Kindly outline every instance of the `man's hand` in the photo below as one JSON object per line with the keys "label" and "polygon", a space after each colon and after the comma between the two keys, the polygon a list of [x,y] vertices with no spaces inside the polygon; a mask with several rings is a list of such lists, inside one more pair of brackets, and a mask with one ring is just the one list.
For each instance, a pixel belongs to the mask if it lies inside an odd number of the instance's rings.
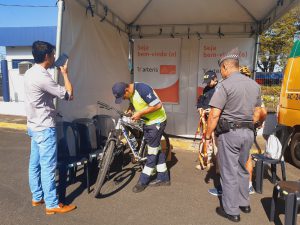
{"label": "man's hand", "polygon": [[62,75],[69,73],[68,72],[68,59],[64,65],[59,67],[60,72],[61,70]]}
{"label": "man's hand", "polygon": [[125,115],[131,117],[133,115],[133,111],[131,109],[127,109],[125,112]]}
{"label": "man's hand", "polygon": [[59,71],[60,71],[62,76],[63,76],[65,87],[69,95],[69,99],[67,100],[73,100],[73,87],[68,77],[68,59],[65,64],[62,66],[60,66]]}
{"label": "man's hand", "polygon": [[215,129],[217,125],[219,118],[221,114],[221,110],[217,108],[212,107],[210,112],[209,114],[207,126],[206,137],[212,137],[213,132]]}
{"label": "man's hand", "polygon": [[132,120],[136,121],[140,119],[142,115],[141,114],[140,112],[135,112],[131,118]]}
{"label": "man's hand", "polygon": [[205,140],[204,144],[207,150],[208,149],[209,149],[210,146],[212,146],[212,138],[209,139],[205,138]]}

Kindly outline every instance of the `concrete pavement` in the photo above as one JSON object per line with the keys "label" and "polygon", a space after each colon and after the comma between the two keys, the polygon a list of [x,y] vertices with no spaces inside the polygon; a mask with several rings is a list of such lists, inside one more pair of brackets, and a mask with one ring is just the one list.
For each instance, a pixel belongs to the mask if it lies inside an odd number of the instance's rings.
{"label": "concrete pavement", "polygon": [[[0,128],[0,176],[1,180],[0,187],[0,225],[21,224],[27,225],[38,224],[65,224],[92,225],[96,224],[115,225],[198,225],[232,224],[231,222],[218,216],[215,212],[215,208],[219,205],[219,198],[209,195],[207,190],[213,187],[215,177],[213,173],[209,174],[212,178],[209,183],[205,182],[208,175],[206,171],[199,171],[195,169],[197,153],[174,147],[171,166],[171,175],[172,185],[169,187],[147,188],[144,192],[136,194],[131,191],[138,179],[140,172],[131,164],[126,165],[116,177],[122,182],[112,191],[109,183],[105,187],[108,193],[106,197],[97,199],[93,198],[92,194],[87,194],[84,184],[83,176],[79,176],[78,181],[68,187],[66,201],[77,205],[78,209],[70,213],[63,215],[45,216],[44,206],[31,208],[31,196],[28,185],[28,163],[30,151],[30,141],[24,130]],[[269,209],[273,185],[265,178],[264,183],[264,193],[251,195],[251,204],[253,211],[249,214],[241,214],[241,224],[258,225],[272,224],[268,220]],[[287,177],[291,180],[299,179],[299,170],[288,163],[287,168]],[[21,118],[15,118],[14,123],[25,123]],[[1,117],[0,122],[8,122],[9,118],[5,120]],[[283,222],[284,216],[280,214],[280,218]],[[300,223],[300,217],[297,222]]]}

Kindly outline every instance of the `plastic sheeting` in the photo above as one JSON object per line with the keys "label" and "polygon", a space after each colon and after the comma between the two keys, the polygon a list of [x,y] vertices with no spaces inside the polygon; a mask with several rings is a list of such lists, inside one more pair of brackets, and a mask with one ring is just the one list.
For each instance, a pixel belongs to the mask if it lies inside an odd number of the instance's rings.
{"label": "plastic sheeting", "polygon": [[[76,118],[86,117],[89,118],[99,113],[96,102],[100,100],[110,104],[114,104],[114,99],[111,88],[114,82],[121,81],[130,82],[130,74],[128,68],[128,38],[105,22],[101,23],[98,17],[93,17],[89,14],[85,15],[85,9],[79,5],[76,1],[65,1],[65,10],[63,14],[63,25],[61,51],[69,55],[69,77],[74,87],[74,100],[70,102],[58,101],[58,109],[63,116],[65,120],[72,120]],[[61,84],[63,78],[58,76]]]}

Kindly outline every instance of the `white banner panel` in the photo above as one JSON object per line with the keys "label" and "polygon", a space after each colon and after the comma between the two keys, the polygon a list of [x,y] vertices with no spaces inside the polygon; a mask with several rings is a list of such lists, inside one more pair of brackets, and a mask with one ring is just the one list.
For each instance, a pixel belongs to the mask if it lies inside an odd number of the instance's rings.
{"label": "white banner panel", "polygon": [[170,39],[138,39],[134,40],[134,82],[143,82],[149,84],[156,92],[160,96],[161,101],[169,103],[179,103],[179,75],[180,53],[181,39],[174,38]]}
{"label": "white banner panel", "polygon": [[[85,16],[85,10],[77,1],[69,0],[65,2],[66,6],[63,15],[63,21],[62,52],[66,53],[69,57],[68,65],[69,71],[69,76],[74,88],[74,100],[69,102],[63,101],[58,101],[58,108],[66,121],[70,121],[77,118],[90,118],[97,114],[109,114],[113,112],[105,110],[100,109],[96,104],[99,100],[110,104],[114,104],[114,97],[112,93],[112,87],[115,82],[130,82],[130,73],[128,69],[128,41],[127,36],[105,22],[99,22],[99,17],[92,17],[89,13]],[[59,81],[64,80],[59,75]],[[124,101],[126,106],[129,104]]]}
{"label": "white banner panel", "polygon": [[238,47],[239,51],[239,55],[240,65],[244,65],[249,67],[252,71],[253,64],[253,60],[255,48],[254,49],[255,43],[255,39],[251,38],[232,38],[228,39],[203,39],[200,41],[199,54],[199,60],[198,83],[198,88],[197,92],[198,96],[202,94],[205,84],[203,84],[203,77],[204,73],[208,70],[214,70],[217,74],[219,79],[221,79],[220,68],[218,64],[218,60],[225,54],[232,49]]}

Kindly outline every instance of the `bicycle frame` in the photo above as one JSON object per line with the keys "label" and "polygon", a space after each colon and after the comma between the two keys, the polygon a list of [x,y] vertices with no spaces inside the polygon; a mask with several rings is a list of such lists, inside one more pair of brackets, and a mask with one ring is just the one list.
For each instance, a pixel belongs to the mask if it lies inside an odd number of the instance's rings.
{"label": "bicycle frame", "polygon": [[119,118],[116,125],[114,130],[112,130],[109,136],[107,143],[113,139],[116,141],[116,146],[119,146],[121,141],[121,136],[122,134],[125,138],[133,155],[135,161],[138,162],[142,162],[146,161],[147,157],[143,157],[143,154],[145,150],[146,144],[144,136],[144,134],[143,133],[142,138],[138,149],[133,142],[134,140],[137,144],[138,142],[135,137],[132,133],[132,137],[130,137],[130,132],[129,128],[136,130],[140,132],[143,132],[143,127],[144,123],[143,120],[141,120],[137,122],[133,122],[130,117],[127,116],[122,112],[102,102],[98,101],[98,105],[102,108],[109,110],[113,110],[118,113],[120,117]]}

